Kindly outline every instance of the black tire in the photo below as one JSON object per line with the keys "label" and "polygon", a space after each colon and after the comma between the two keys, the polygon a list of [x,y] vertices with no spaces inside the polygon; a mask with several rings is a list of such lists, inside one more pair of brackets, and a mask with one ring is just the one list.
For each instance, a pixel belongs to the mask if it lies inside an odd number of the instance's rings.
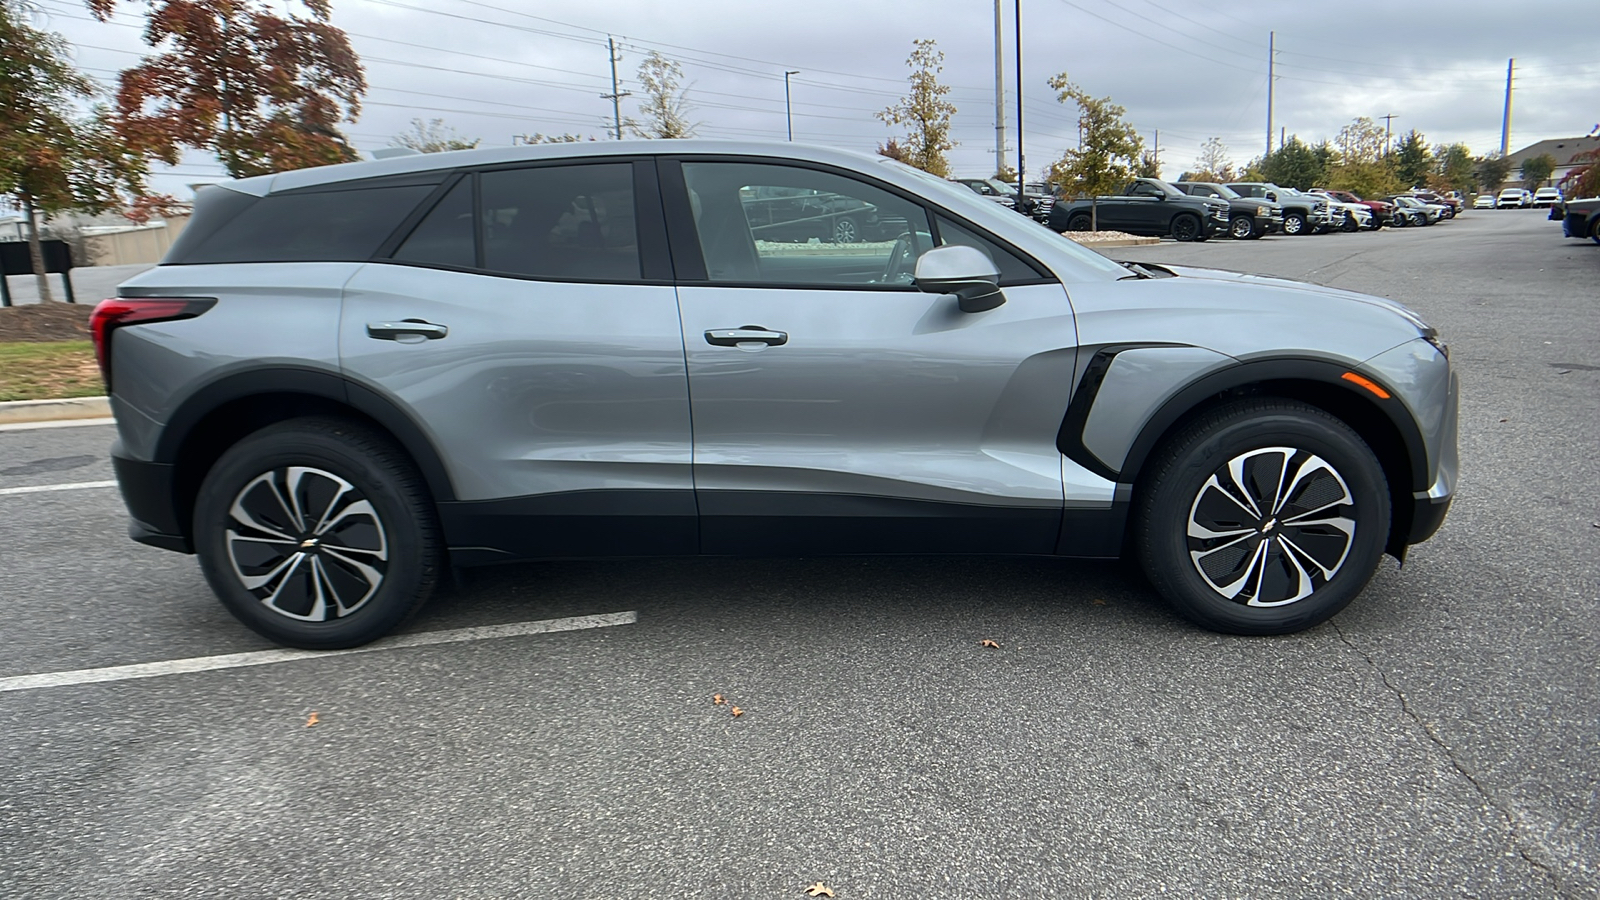
{"label": "black tire", "polygon": [[[1225,633],[1258,635],[1292,633],[1320,624],[1348,605],[1373,577],[1390,532],[1390,495],[1383,471],[1370,449],[1350,427],[1317,407],[1286,399],[1264,398],[1233,402],[1203,415],[1169,440],[1152,460],[1135,501],[1133,536],[1140,561],[1153,584],[1183,616],[1208,629]],[[1242,491],[1258,509],[1253,511],[1231,497]],[[1242,479],[1230,474],[1236,464]]]}
{"label": "black tire", "polygon": [[861,240],[861,235],[856,220],[849,216],[842,216],[835,220],[832,227],[832,243],[855,243]]}
{"label": "black tire", "polygon": [[1171,237],[1180,242],[1188,242],[1204,240],[1203,227],[1198,217],[1186,214],[1174,217],[1170,226]]}
{"label": "black tire", "polygon": [[1067,225],[1067,230],[1073,232],[1087,232],[1091,230],[1093,223],[1091,216],[1085,213],[1075,213],[1069,219]]}
{"label": "black tire", "polygon": [[1261,237],[1255,225],[1254,218],[1248,215],[1241,215],[1231,218],[1229,230],[1229,234],[1233,239],[1246,240]]}
{"label": "black tire", "polygon": [[1301,235],[1307,233],[1306,224],[1306,220],[1303,214],[1295,212],[1285,212],[1284,217],[1283,230],[1286,235],[1293,236]]}
{"label": "black tire", "polygon": [[1341,231],[1347,233],[1353,233],[1360,230],[1360,225],[1354,216],[1347,216],[1344,222],[1341,226]]}
{"label": "black tire", "polygon": [[1590,237],[1596,244],[1600,244],[1600,217],[1596,217],[1590,228]]}
{"label": "black tire", "polygon": [[364,426],[334,417],[308,417],[281,422],[245,437],[222,455],[201,484],[194,512],[195,545],[205,577],[226,608],[251,629],[281,645],[305,649],[342,649],[369,643],[396,628],[427,600],[440,576],[445,553],[432,499],[410,459],[388,438]]}
{"label": "black tire", "polygon": [[1392,227],[1403,228],[1410,226],[1409,217],[1402,213],[1396,212],[1393,216],[1391,222]]}

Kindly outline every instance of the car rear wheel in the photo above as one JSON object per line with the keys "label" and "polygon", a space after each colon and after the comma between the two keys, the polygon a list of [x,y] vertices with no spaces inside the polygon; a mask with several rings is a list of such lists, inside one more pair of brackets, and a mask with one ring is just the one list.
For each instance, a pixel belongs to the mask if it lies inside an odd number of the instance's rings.
{"label": "car rear wheel", "polygon": [[1284,218],[1283,229],[1285,234],[1290,236],[1299,235],[1305,233],[1306,227],[1306,221],[1304,215],[1299,213],[1286,212]]}
{"label": "car rear wheel", "polygon": [[1229,232],[1233,238],[1243,240],[1259,237],[1254,221],[1252,216],[1240,215],[1231,219]]}
{"label": "car rear wheel", "polygon": [[366,644],[393,630],[427,600],[442,569],[444,550],[431,498],[410,459],[385,437],[365,427],[337,418],[316,417],[286,421],[249,435],[224,453],[201,484],[194,515],[195,544],[205,576],[224,606],[250,628],[281,645],[307,649],[341,649]]}
{"label": "car rear wheel", "polygon": [[1169,441],[1153,461],[1136,502],[1134,538],[1140,559],[1155,588],[1185,617],[1211,630],[1237,634],[1282,634],[1309,628],[1337,614],[1366,586],[1376,569],[1388,537],[1391,501],[1383,470],[1367,445],[1347,425],[1320,409],[1291,400],[1267,398],[1235,402],[1204,415]]}
{"label": "car rear wheel", "polygon": [[1202,226],[1199,219],[1190,215],[1181,215],[1174,218],[1171,225],[1171,234],[1174,239],[1181,242],[1188,242],[1202,240]]}
{"label": "car rear wheel", "polygon": [[1090,214],[1078,213],[1071,216],[1067,225],[1067,230],[1074,232],[1089,232],[1093,224]]}

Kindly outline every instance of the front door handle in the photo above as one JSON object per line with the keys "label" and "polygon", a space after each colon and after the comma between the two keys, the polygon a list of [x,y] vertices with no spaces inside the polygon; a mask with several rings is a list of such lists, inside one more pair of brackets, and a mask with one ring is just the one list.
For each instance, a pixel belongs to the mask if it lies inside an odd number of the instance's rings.
{"label": "front door handle", "polygon": [[419,338],[434,340],[446,337],[448,333],[447,326],[414,319],[409,319],[396,322],[373,322],[366,325],[368,336],[375,339],[392,340],[400,340],[404,337]]}
{"label": "front door handle", "polygon": [[737,346],[742,343],[762,343],[772,346],[780,346],[787,342],[789,336],[785,332],[769,330],[761,326],[748,325],[737,328],[711,330],[705,331],[705,338],[708,343],[719,346]]}

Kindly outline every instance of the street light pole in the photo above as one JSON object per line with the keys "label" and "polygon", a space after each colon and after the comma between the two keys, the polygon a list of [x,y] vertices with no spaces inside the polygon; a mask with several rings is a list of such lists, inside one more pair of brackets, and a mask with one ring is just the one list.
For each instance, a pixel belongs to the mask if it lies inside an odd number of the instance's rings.
{"label": "street light pole", "polygon": [[790,76],[794,74],[799,74],[801,70],[790,70],[784,72],[786,118],[788,138],[787,139],[792,142],[793,138],[792,121],[792,109],[790,97]]}
{"label": "street light pole", "polygon": [[1020,15],[1020,0],[1015,0],[1014,6],[1016,72],[1018,165],[1017,170],[1017,210],[1026,214],[1031,213],[1027,206],[1027,200],[1025,192],[1025,169],[1023,115],[1023,72],[1022,33]]}

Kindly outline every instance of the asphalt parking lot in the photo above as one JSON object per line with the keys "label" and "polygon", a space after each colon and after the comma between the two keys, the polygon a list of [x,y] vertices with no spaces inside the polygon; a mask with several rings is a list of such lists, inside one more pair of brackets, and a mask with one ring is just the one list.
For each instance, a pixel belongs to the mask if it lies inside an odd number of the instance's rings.
{"label": "asphalt parking lot", "polygon": [[[851,559],[562,562],[484,570],[428,608],[406,631],[424,639],[363,653],[244,658],[224,669],[213,657],[270,650],[213,601],[193,559],[133,544],[114,488],[16,489],[108,481],[108,425],[0,431],[0,897],[794,897],[819,880],[841,897],[1593,897],[1600,893],[1600,402],[1600,245],[1563,239],[1542,211],[1474,211],[1430,229],[1111,249],[1118,258],[1246,269],[1379,294],[1407,302],[1444,333],[1463,379],[1462,478],[1451,518],[1399,568],[1388,560],[1367,592],[1331,623],[1294,637],[1245,639],[1206,634],[1179,620],[1123,566],[1037,559]],[[147,664],[109,680],[78,684],[84,670]]]}

